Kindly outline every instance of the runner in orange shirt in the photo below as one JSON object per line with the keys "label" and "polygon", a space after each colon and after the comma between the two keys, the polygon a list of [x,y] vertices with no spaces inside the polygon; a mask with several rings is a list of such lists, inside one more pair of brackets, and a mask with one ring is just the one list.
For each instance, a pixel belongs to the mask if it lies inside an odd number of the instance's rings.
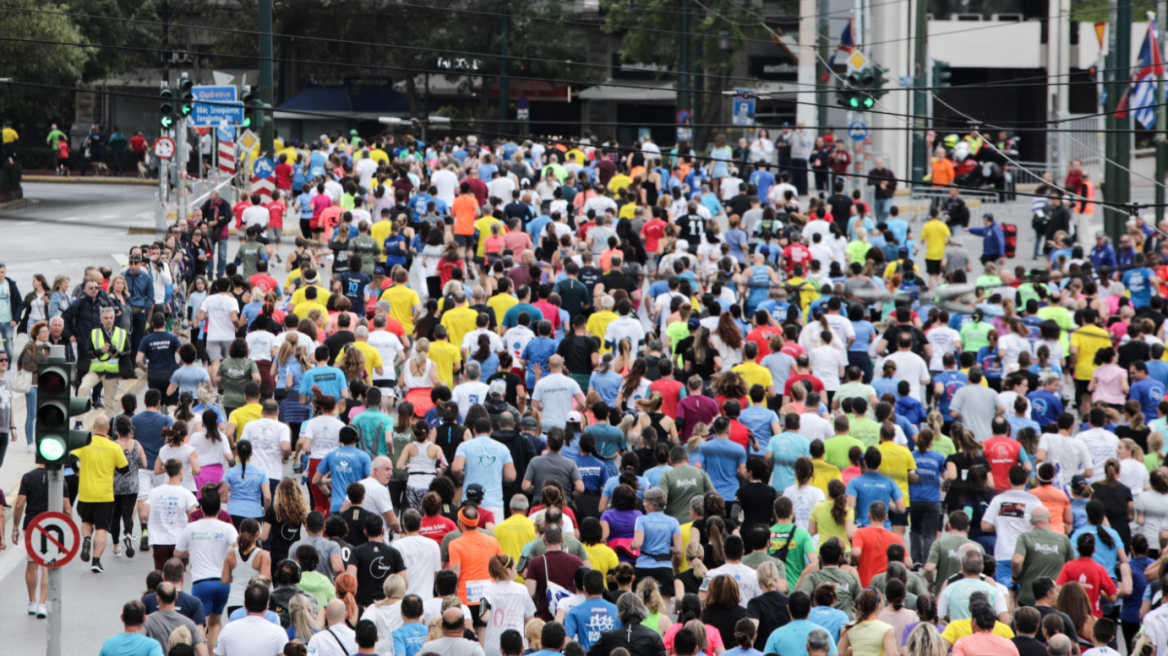
{"label": "runner in orange shirt", "polygon": [[479,602],[482,597],[482,592],[494,582],[489,573],[489,562],[494,555],[503,553],[499,544],[493,536],[482,533],[478,529],[480,515],[477,508],[470,505],[459,510],[458,517],[462,536],[452,541],[449,546],[449,559],[448,568],[459,575],[458,592],[461,601],[469,607],[475,627],[486,625],[479,619]]}
{"label": "runner in orange shirt", "polygon": [[460,194],[454,201],[452,205],[452,212],[454,216],[454,232],[456,241],[458,245],[458,256],[460,260],[465,259],[468,249],[473,253],[474,242],[475,222],[478,217],[479,209],[479,203],[471,191],[470,186],[466,181],[460,184]]}

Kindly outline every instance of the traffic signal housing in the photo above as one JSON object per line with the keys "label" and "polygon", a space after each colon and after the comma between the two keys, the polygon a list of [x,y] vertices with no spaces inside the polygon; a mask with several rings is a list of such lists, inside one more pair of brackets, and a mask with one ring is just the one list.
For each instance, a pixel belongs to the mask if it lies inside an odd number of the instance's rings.
{"label": "traffic signal housing", "polygon": [[172,129],[175,123],[174,113],[175,115],[175,90],[165,84],[160,90],[159,119],[161,129],[165,131]]}
{"label": "traffic signal housing", "polygon": [[244,106],[244,117],[242,127],[249,130],[253,125],[253,109],[259,100],[259,94],[249,85],[242,86],[241,100]]}
{"label": "traffic signal housing", "polygon": [[184,118],[190,115],[193,110],[193,99],[194,101],[193,91],[194,81],[187,77],[183,77],[180,82],[179,93],[179,115]]}
{"label": "traffic signal housing", "polygon": [[37,378],[38,393],[36,406],[35,443],[37,464],[43,464],[48,468],[63,468],[71,451],[88,445],[92,439],[92,432],[70,429],[70,418],[90,411],[90,399],[72,396],[72,368],[63,357],[48,357],[45,362],[38,365]]}
{"label": "traffic signal housing", "polygon": [[933,67],[933,87],[948,87],[952,86],[951,80],[952,74],[950,63],[946,61],[934,60]]}

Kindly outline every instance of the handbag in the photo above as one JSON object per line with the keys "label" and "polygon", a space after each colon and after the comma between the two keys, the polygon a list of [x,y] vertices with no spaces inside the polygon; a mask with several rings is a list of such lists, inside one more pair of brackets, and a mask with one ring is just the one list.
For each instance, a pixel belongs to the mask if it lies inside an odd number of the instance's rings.
{"label": "handbag", "polygon": [[22,394],[26,394],[30,392],[32,387],[33,377],[31,373],[18,368],[17,370],[10,373],[9,379],[10,387],[14,393]]}
{"label": "handbag", "polygon": [[545,573],[547,606],[550,613],[554,616],[557,611],[558,603],[562,600],[566,599],[572,595],[567,589],[551,581],[547,563],[547,552],[544,556]]}

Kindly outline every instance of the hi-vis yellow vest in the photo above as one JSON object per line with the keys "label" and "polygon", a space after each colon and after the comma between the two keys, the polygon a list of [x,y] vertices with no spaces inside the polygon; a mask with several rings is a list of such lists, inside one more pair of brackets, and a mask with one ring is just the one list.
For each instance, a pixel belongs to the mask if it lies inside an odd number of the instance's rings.
{"label": "hi-vis yellow vest", "polygon": [[[90,363],[90,371],[100,373],[119,373],[119,366],[117,358],[111,357],[111,353],[101,353],[105,343],[105,332],[101,327],[91,330],[91,341],[95,356]],[[112,345],[119,353],[125,350],[127,334],[125,330],[119,327],[115,327],[112,334]]]}

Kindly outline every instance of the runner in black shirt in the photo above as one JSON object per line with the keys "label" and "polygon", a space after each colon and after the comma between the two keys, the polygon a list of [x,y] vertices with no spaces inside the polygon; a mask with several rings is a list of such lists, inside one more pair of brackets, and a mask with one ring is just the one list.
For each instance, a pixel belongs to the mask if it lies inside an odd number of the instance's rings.
{"label": "runner in black shirt", "polygon": [[355,596],[358,604],[365,608],[384,597],[383,586],[384,580],[391,574],[398,574],[408,583],[408,575],[405,571],[405,565],[400,553],[394,548],[384,543],[384,525],[382,519],[375,514],[365,519],[365,532],[368,540],[366,544],[353,548],[350,558],[347,563],[347,572],[357,578],[358,588]]}
{"label": "runner in black shirt", "polygon": [[[16,502],[13,511],[13,547],[19,544],[21,529],[26,531],[31,521],[38,515],[49,510],[49,496],[48,473],[43,465],[37,465],[34,469],[24,474],[21,481]],[[30,559],[27,559],[25,581],[33,581],[28,590],[28,613],[43,618],[47,616],[47,597],[48,591],[47,568],[42,568],[39,577],[37,573],[38,565]],[[71,516],[70,495],[67,482],[64,482],[63,511]],[[3,544],[3,524],[0,518],[0,544]],[[39,578],[41,587],[38,604],[37,582]],[[0,492],[0,503],[4,503],[2,490]]]}
{"label": "runner in black shirt", "polygon": [[579,280],[583,283],[587,289],[587,298],[592,299],[594,295],[594,289],[599,282],[603,273],[600,269],[592,265],[593,259],[593,255],[589,250],[585,250],[581,255],[583,266],[579,267],[578,276]]}
{"label": "runner in black shirt", "polygon": [[587,383],[595,365],[599,360],[599,352],[600,344],[598,339],[586,331],[587,317],[581,314],[573,315],[571,331],[561,342],[557,349],[557,354],[564,358],[567,371],[579,384],[582,380],[581,389],[587,389]]}

